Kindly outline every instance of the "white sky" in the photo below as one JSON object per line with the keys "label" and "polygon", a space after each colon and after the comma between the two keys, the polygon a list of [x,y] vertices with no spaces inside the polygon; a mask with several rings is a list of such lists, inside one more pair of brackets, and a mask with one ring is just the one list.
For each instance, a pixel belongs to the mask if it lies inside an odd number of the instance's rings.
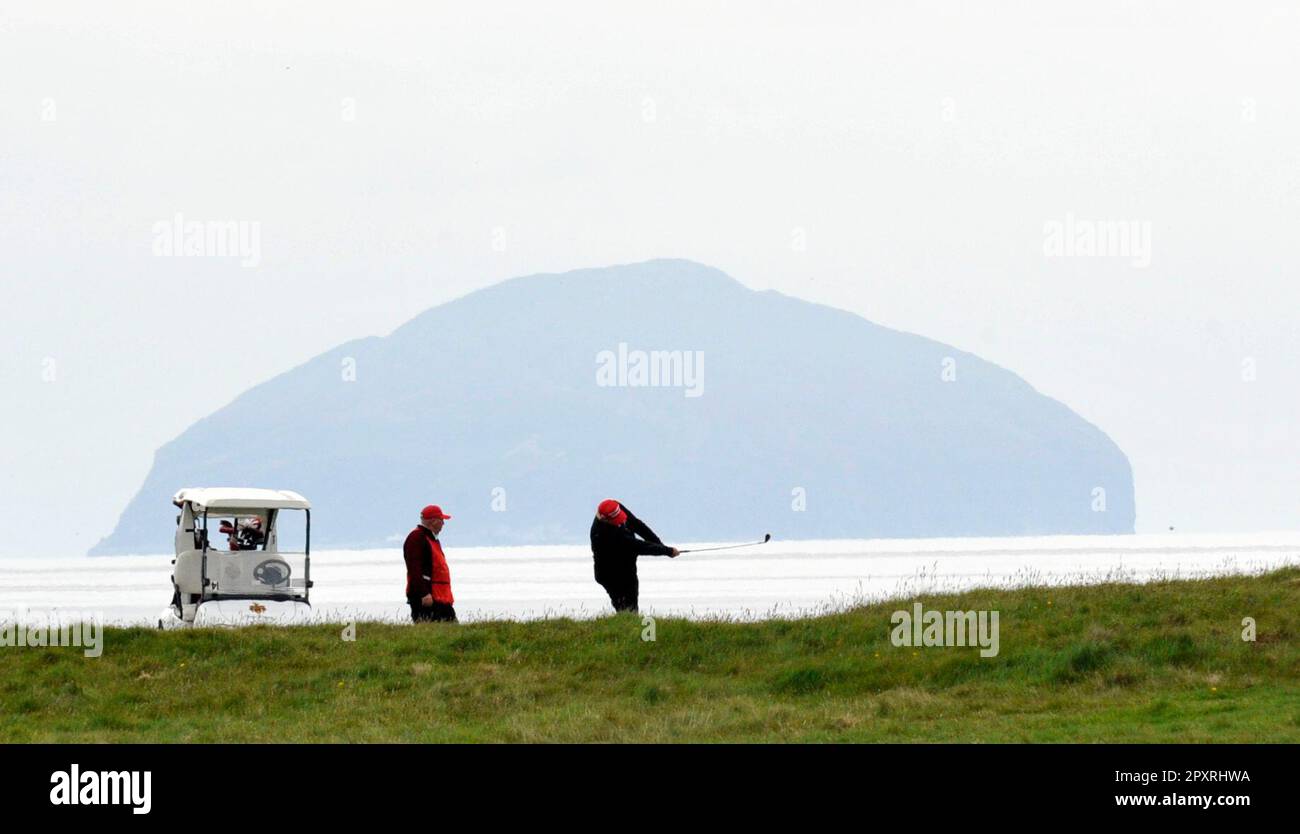
{"label": "white sky", "polygon": [[[352,337],[386,333],[423,309],[514,275],[680,256],[717,266],[755,289],[773,288],[956,345],[1011,369],[1109,432],[1134,463],[1140,530],[1223,531],[1290,528],[1300,523],[1300,283],[1300,95],[1300,7],[1284,3],[856,3],[500,4],[220,3],[201,14],[174,3],[0,3],[0,385],[0,555],[79,554],[108,532],[147,472],[155,449],[247,388]],[[242,220],[261,224],[261,264],[244,270],[236,259],[152,257],[153,227],[181,212],[190,220]],[[1067,218],[1150,222],[1151,267],[1137,270],[1124,258],[1045,258],[1044,223]],[[1243,361],[1254,361],[1255,381],[1242,381]]]}

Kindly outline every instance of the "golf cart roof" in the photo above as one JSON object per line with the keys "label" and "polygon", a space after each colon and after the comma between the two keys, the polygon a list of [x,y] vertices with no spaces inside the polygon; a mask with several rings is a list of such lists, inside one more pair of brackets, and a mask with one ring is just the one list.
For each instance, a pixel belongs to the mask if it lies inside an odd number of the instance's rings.
{"label": "golf cart roof", "polygon": [[173,503],[180,506],[187,501],[197,510],[286,509],[310,509],[310,503],[301,495],[293,491],[255,488],[186,488],[179,491],[173,496]]}

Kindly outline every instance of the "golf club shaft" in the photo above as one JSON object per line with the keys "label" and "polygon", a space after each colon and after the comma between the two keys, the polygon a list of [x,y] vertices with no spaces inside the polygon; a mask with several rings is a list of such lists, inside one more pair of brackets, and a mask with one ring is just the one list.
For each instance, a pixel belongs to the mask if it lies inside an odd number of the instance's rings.
{"label": "golf club shaft", "polygon": [[768,533],[764,539],[758,541],[740,544],[700,548],[687,550],[679,550],[679,554],[684,553],[711,551],[753,546],[767,543],[771,537]]}

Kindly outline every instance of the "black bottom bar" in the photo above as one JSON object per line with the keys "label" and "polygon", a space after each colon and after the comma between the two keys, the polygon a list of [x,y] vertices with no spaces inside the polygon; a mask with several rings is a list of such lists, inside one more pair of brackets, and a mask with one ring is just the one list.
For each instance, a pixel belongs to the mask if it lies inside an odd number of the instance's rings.
{"label": "black bottom bar", "polygon": [[[569,820],[588,811],[591,796],[622,797],[629,807],[702,814],[723,802],[733,813],[759,813],[772,802],[818,816],[831,812],[875,819],[887,809],[911,808],[928,819],[951,814],[1043,822],[1042,812],[1072,818],[1159,819],[1193,813],[1225,824],[1258,810],[1277,813],[1290,807],[1294,746],[713,746],[673,747],[306,745],[33,745],[0,747],[0,767],[8,813],[27,811],[42,820],[112,818],[131,827],[199,819],[304,820],[338,821],[345,814],[383,820],[409,817],[411,808],[449,800],[461,814],[479,807],[499,823],[503,814],[559,813]],[[111,800],[113,783],[119,785],[118,805],[86,805],[80,798]],[[132,813],[143,795],[144,772],[148,771],[148,813]],[[135,794],[126,793],[129,777],[102,775],[136,771]],[[68,794],[75,768],[79,790],[77,805]]]}

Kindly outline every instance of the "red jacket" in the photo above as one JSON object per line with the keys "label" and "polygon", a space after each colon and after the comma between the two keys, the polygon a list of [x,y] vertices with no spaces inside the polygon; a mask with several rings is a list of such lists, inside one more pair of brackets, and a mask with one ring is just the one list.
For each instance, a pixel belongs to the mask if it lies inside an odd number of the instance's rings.
{"label": "red jacket", "polygon": [[430,530],[421,525],[416,527],[406,538],[403,549],[407,573],[406,593],[409,600],[421,600],[425,595],[432,594],[434,601],[449,605],[454,603],[451,587],[449,570],[440,543]]}

